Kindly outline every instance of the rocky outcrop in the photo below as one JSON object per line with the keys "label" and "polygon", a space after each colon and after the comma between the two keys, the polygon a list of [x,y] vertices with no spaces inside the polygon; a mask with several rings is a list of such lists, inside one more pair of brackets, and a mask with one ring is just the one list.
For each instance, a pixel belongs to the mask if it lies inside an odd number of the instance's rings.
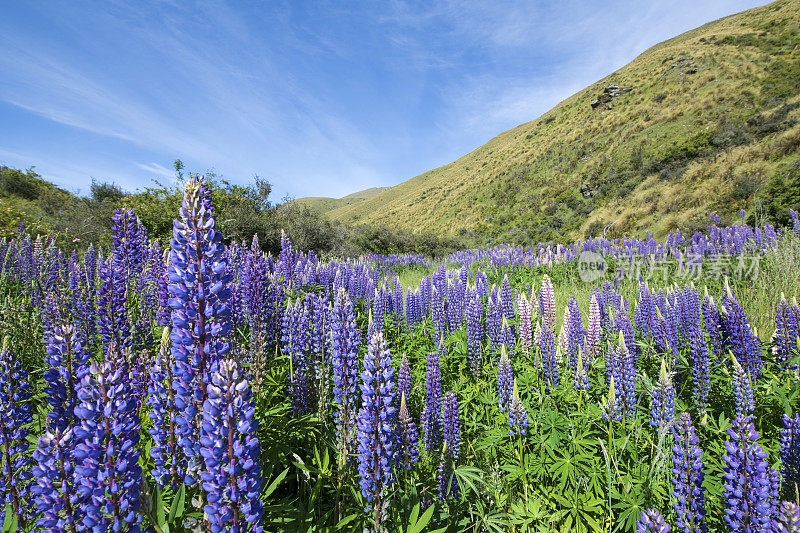
{"label": "rocky outcrop", "polygon": [[590,104],[593,109],[597,109],[599,107],[603,107],[606,109],[613,109],[613,100],[619,96],[633,90],[629,87],[622,87],[613,84],[606,87],[601,95]]}

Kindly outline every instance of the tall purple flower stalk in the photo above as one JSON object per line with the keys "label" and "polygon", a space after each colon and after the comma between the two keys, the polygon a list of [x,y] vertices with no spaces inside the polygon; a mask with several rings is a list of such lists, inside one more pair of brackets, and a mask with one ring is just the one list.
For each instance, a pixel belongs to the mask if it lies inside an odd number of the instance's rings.
{"label": "tall purple flower stalk", "polygon": [[26,372],[10,347],[10,339],[6,337],[0,350],[0,413],[0,464],[3,468],[0,472],[0,516],[5,521],[5,508],[9,505],[11,513],[19,519],[20,525],[24,525],[31,509],[26,502],[30,498],[31,458],[28,452],[29,445],[27,441],[30,431],[29,426],[33,419],[30,401],[31,394]]}
{"label": "tall purple flower stalk", "polygon": [[417,428],[408,410],[407,406],[405,393],[401,391],[401,397],[396,429],[397,439],[396,463],[400,466],[410,470],[413,463],[417,462],[419,458],[419,444]]}
{"label": "tall purple flower stalk", "polygon": [[693,397],[700,413],[705,411],[708,400],[708,396],[710,388],[710,358],[708,346],[702,327],[694,326],[690,334],[690,351],[692,363],[692,369]]}
{"label": "tall purple flower stalk", "polygon": [[544,375],[546,390],[559,385],[558,361],[557,358],[555,342],[552,331],[548,326],[541,328],[541,337],[539,345],[541,353],[542,367]]}
{"label": "tall purple flower stalk", "polygon": [[511,399],[508,411],[509,436],[520,435],[525,435],[529,424],[527,411],[521,401],[517,384],[516,379],[514,379]]}
{"label": "tall purple flower stalk", "polygon": [[614,356],[616,360],[614,364],[618,372],[615,378],[618,389],[618,400],[626,417],[634,418],[637,409],[636,394],[636,385],[635,378],[636,374],[635,359],[629,350],[622,331],[619,333],[618,344]]}
{"label": "tall purple flower stalk", "polygon": [[126,305],[127,281],[121,265],[117,263],[116,259],[113,255],[99,265],[99,285],[97,291],[97,330],[107,350],[112,344],[124,349],[131,346],[131,329]]}
{"label": "tall purple flower stalk", "polygon": [[652,390],[650,412],[651,410],[650,425],[656,428],[672,426],[675,416],[675,401],[676,395],[671,376],[666,367],[666,361],[662,358],[658,379]]}
{"label": "tall purple flower stalk", "polygon": [[154,424],[147,430],[154,441],[150,449],[150,455],[154,462],[154,467],[151,472],[160,488],[170,485],[173,489],[181,483],[185,474],[186,464],[182,449],[178,444],[178,430],[176,418],[180,412],[176,407],[176,395],[172,385],[174,378],[174,364],[169,347],[169,328],[165,326],[157,357],[149,372],[148,393],[146,402],[150,408],[148,415]]}
{"label": "tall purple flower stalk", "polygon": [[795,414],[792,418],[784,414],[783,417],[784,428],[779,430],[780,438],[779,437],[783,480],[790,494],[796,495],[800,484],[800,414]]}
{"label": "tall purple flower stalk", "polygon": [[209,193],[205,186],[193,176],[186,182],[179,220],[174,220],[168,273],[172,327],[170,338],[172,342],[172,356],[175,362],[173,387],[176,393],[175,404],[180,413],[176,418],[180,444],[188,461],[185,483],[193,485],[200,467],[199,440],[202,407],[207,395],[207,384],[219,360],[231,350],[227,338],[230,332],[227,302],[230,295],[228,265],[221,233],[217,230]]}
{"label": "tall purple flower stalk", "polygon": [[[583,326],[581,313],[575,296],[571,296],[569,300],[567,310],[569,323],[568,336],[568,347],[570,359],[570,365],[574,372],[577,366],[577,360],[580,351],[585,357],[585,349],[584,345],[585,337],[585,330]],[[583,361],[584,367],[588,361]]]}
{"label": "tall purple flower stalk", "polygon": [[459,456],[460,450],[460,420],[458,400],[455,394],[451,392],[445,395],[442,408],[443,412],[443,430],[444,444],[437,476],[439,484],[439,499],[454,499],[458,497],[458,487],[453,472],[453,468]]}
{"label": "tall purple flower stalk", "polygon": [[77,385],[85,372],[90,355],[85,349],[80,333],[73,326],[58,326],[46,349],[47,356],[46,360],[49,366],[44,375],[46,384],[44,391],[51,409],[47,416],[49,428],[53,431],[57,429],[64,433],[76,423],[74,409],[78,402],[77,395]]}
{"label": "tall purple flower stalk", "polygon": [[701,307],[705,329],[708,333],[712,348],[716,358],[722,357],[722,332],[721,317],[714,298],[708,294],[706,287]]}
{"label": "tall purple flower stalk", "polygon": [[55,426],[52,432],[48,429],[38,440],[38,445],[32,456],[37,464],[32,471],[37,483],[30,489],[36,496],[34,500],[41,517],[37,519],[37,525],[46,531],[75,533],[78,529],[79,517],[76,509],[74,494],[74,464],[72,452],[74,442],[72,428],[63,431]]}
{"label": "tall purple flower stalk", "polygon": [[350,442],[350,436],[355,425],[356,405],[356,395],[358,387],[358,351],[361,341],[361,333],[356,324],[352,301],[344,289],[340,288],[334,300],[331,323],[332,345],[333,386],[334,396],[337,405],[336,418],[337,429],[342,447]]}
{"label": "tall purple flower stalk", "polygon": [[514,377],[513,368],[504,347],[503,346],[497,368],[497,380],[499,404],[500,410],[504,412],[509,408],[513,392]]}
{"label": "tall purple flower stalk", "polygon": [[429,352],[427,360],[426,381],[426,400],[422,415],[422,422],[424,433],[425,446],[427,450],[430,450],[439,444],[441,435],[441,420],[440,416],[441,394],[441,386],[439,352]]}
{"label": "tall purple flower stalk", "polygon": [[673,474],[673,494],[675,498],[676,525],[678,530],[685,533],[706,532],[708,528],[704,521],[706,512],[705,505],[705,488],[703,484],[704,479],[702,453],[689,413],[683,412],[673,429],[673,434],[675,441],[672,446]]}
{"label": "tall purple flower stalk", "polygon": [[552,282],[546,273],[543,277],[542,286],[540,290],[540,297],[539,301],[540,309],[540,316],[542,316],[544,325],[555,335],[556,321],[556,312],[554,290]]}
{"label": "tall purple flower stalk", "polygon": [[781,294],[781,299],[776,309],[775,318],[776,325],[775,330],[773,351],[777,362],[784,369],[789,367],[789,359],[797,353],[798,346],[798,342],[800,314],[796,300],[790,305],[783,294]]}
{"label": "tall purple flower stalk", "polygon": [[483,320],[483,304],[477,295],[470,299],[467,308],[467,344],[469,361],[473,374],[478,375],[482,364],[482,343],[485,336]]}
{"label": "tall purple flower stalk", "polygon": [[74,449],[76,491],[83,499],[79,506],[83,527],[92,531],[123,530],[138,533],[141,518],[139,514],[141,473],[138,448],[140,425],[136,411],[135,399],[125,392],[127,384],[117,358],[117,365],[110,362],[92,365],[81,381],[78,396],[80,402],[74,410],[81,423],[74,430],[76,445]]}
{"label": "tall purple flower stalk", "polygon": [[460,420],[458,399],[453,391],[444,396],[442,404],[442,427],[443,439],[452,458],[457,459],[459,455],[460,445]]}
{"label": "tall purple flower stalk", "polygon": [[757,380],[761,375],[763,363],[761,357],[761,351],[760,341],[751,328],[746,313],[731,291],[730,287],[726,287],[726,292],[722,298],[723,311],[720,315],[723,338],[723,349],[729,349],[751,378]]}
{"label": "tall purple flower stalk", "polygon": [[738,362],[735,357],[732,357],[733,373],[732,380],[733,394],[736,411],[736,416],[746,416],[752,413],[754,409],[754,399],[752,386],[750,376]]}
{"label": "tall purple flower stalk", "polygon": [[732,532],[748,532],[763,531],[769,524],[769,503],[770,481],[768,472],[767,455],[757,441],[759,437],[749,416],[737,416],[733,422],[733,426],[728,430],[729,440],[725,442],[726,453],[723,457],[724,467],[724,483],[723,490],[726,503],[725,520]]}
{"label": "tall purple flower stalk", "polygon": [[602,331],[601,315],[599,303],[595,294],[592,294],[589,310],[588,323],[585,342],[585,350],[586,356],[589,361],[593,361],[599,356]]}
{"label": "tall purple flower stalk", "polygon": [[384,340],[382,332],[376,332],[370,340],[367,353],[364,359],[364,369],[361,374],[361,382],[362,402],[357,421],[357,428],[359,460],[358,465],[362,495],[367,502],[367,511],[372,513],[376,530],[380,530],[381,525],[385,518],[383,501],[388,490],[394,481],[393,468],[395,449],[394,419],[395,415],[394,398],[395,391],[394,376],[394,369],[391,363],[391,356]]}
{"label": "tall purple flower stalk", "polygon": [[517,295],[517,306],[519,317],[519,335],[522,347],[525,353],[530,355],[532,350],[533,342],[532,317],[532,307],[525,293],[522,292]]}
{"label": "tall purple flower stalk", "polygon": [[515,338],[512,326],[509,323],[507,319],[503,317],[501,325],[499,342],[502,349],[513,351],[515,343]]}
{"label": "tall purple flower stalk", "polygon": [[260,496],[262,481],[259,457],[260,449],[257,437],[258,421],[255,415],[255,404],[249,384],[234,360],[224,360],[213,373],[207,388],[208,396],[203,405],[200,454],[204,460],[205,468],[200,474],[201,484],[208,498],[204,510],[213,533],[233,531],[258,533],[263,530],[260,522],[263,511]]}

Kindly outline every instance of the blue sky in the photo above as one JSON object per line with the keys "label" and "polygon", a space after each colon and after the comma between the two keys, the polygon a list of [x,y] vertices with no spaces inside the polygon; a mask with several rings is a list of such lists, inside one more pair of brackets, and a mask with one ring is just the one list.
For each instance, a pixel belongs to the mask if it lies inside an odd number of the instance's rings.
{"label": "blue sky", "polygon": [[72,191],[86,194],[91,179],[114,181],[129,190],[172,178],[172,160],[182,158],[188,170],[213,170],[242,185],[256,173],[272,182],[275,196],[340,196],[369,187],[392,185],[462,156],[502,131],[536,118],[561,100],[620,67],[653,44],[717,18],[764,3],[745,0],[598,1],[468,1],[282,2],[75,1],[0,2],[0,163],[22,168],[33,166],[48,179]]}

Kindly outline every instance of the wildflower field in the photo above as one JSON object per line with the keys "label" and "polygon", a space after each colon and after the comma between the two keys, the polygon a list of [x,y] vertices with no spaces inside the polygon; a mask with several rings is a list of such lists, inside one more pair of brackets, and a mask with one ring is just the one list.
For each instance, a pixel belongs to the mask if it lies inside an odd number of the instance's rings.
{"label": "wildflower field", "polygon": [[228,243],[217,229],[209,192],[201,178],[186,180],[182,207],[169,244],[151,241],[132,209],[115,212],[113,246],[64,254],[48,236],[19,235],[1,242],[0,458],[3,531],[234,531],[510,531],[799,532],[800,432],[798,358],[800,223],[792,211],[793,227],[750,226],[743,222],[685,236],[676,230],[661,241],[649,237],[471,250],[435,260],[416,255],[325,258],[294,248],[286,237],[276,258],[261,251],[258,243]]}

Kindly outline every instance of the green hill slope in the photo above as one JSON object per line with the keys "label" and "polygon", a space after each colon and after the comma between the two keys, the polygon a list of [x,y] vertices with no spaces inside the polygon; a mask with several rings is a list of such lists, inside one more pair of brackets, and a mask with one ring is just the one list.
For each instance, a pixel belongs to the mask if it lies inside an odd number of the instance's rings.
{"label": "green hill slope", "polygon": [[374,187],[353,193],[341,198],[319,197],[305,197],[295,199],[289,202],[302,207],[306,207],[324,213],[340,207],[349,206],[374,197],[388,188],[386,187]]}
{"label": "green hill slope", "polygon": [[462,158],[382,191],[367,200],[332,207],[326,216],[347,223],[389,222],[401,228],[473,235],[480,240],[508,239],[520,242],[598,235],[608,226],[612,234],[650,230],[660,235],[677,227],[692,229],[705,225],[712,211],[730,221],[742,208],[777,219],[785,219],[788,207],[800,204],[800,124],[800,0],[784,0],[715,21],[648,49],[629,64],[574,95],[540,117],[501,134]]}

